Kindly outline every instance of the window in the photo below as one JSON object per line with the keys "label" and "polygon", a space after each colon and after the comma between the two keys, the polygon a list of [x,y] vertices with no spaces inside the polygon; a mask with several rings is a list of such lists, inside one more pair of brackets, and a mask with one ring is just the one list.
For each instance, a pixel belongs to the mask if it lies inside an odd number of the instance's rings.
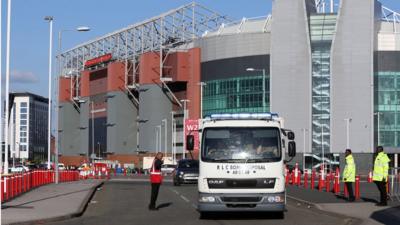
{"label": "window", "polygon": [[27,146],[25,145],[20,145],[19,147],[20,151],[27,151]]}
{"label": "window", "polygon": [[20,102],[20,107],[27,107],[27,103],[25,102]]}
{"label": "window", "polygon": [[27,142],[27,138],[25,138],[21,137],[20,140],[21,143],[26,143]]}
{"label": "window", "polygon": [[27,125],[27,120],[20,120],[20,124],[23,125]]}
{"label": "window", "polygon": [[27,113],[27,108],[21,108],[20,111],[22,113]]}
{"label": "window", "polygon": [[27,119],[27,114],[20,114],[20,118],[23,119]]}
{"label": "window", "polygon": [[27,127],[25,126],[20,126],[20,131],[27,131]]}

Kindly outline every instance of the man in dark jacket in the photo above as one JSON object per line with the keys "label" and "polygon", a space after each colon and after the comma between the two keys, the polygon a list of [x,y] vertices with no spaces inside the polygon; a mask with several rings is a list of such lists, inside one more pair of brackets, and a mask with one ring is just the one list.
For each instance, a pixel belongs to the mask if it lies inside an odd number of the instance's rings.
{"label": "man in dark jacket", "polygon": [[149,210],[157,210],[156,206],[156,202],[158,195],[159,189],[162,182],[162,180],[161,167],[163,163],[162,159],[164,155],[160,152],[158,152],[153,161],[152,167],[151,167],[150,171],[151,191],[151,200],[149,206]]}

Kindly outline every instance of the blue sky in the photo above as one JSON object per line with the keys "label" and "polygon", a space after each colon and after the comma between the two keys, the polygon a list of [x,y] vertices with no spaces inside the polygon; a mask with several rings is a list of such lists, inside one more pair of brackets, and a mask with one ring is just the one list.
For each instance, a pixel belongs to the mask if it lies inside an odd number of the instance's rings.
{"label": "blue sky", "polygon": [[[154,16],[169,10],[191,2],[187,0],[69,0],[12,0],[11,58],[10,65],[12,76],[12,81],[9,88],[14,91],[29,91],[40,95],[47,96],[48,74],[48,59],[49,27],[47,22],[42,19],[47,15],[54,16],[54,47],[57,47],[57,34],[60,29],[72,29],[83,25],[91,27],[91,32],[67,32],[63,33],[62,45],[64,50],[83,42]],[[196,2],[230,17],[236,19],[264,16],[271,12],[271,0],[198,0]],[[2,0],[2,13],[3,49],[3,74],[5,74],[5,43],[6,21],[6,0]],[[400,0],[380,0],[383,4],[400,13]]]}

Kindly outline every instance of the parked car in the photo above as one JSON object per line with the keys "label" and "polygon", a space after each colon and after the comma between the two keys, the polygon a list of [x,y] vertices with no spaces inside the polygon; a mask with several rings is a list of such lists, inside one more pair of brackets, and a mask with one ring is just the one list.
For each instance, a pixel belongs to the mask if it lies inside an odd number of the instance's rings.
{"label": "parked car", "polygon": [[176,167],[176,165],[170,164],[164,164],[163,166],[162,164],[161,170],[162,174],[164,174],[169,175],[173,173]]}
{"label": "parked car", "polygon": [[58,163],[58,166],[59,170],[66,170],[66,168],[64,164],[62,163]]}
{"label": "parked car", "polygon": [[173,184],[176,186],[180,186],[178,185],[189,183],[196,183],[198,182],[199,170],[199,161],[197,160],[188,159],[184,159],[179,161],[177,166],[173,174]]}
{"label": "parked car", "polygon": [[11,167],[10,170],[11,173],[16,173],[29,172],[30,170],[29,168],[23,165],[16,165],[15,167]]}

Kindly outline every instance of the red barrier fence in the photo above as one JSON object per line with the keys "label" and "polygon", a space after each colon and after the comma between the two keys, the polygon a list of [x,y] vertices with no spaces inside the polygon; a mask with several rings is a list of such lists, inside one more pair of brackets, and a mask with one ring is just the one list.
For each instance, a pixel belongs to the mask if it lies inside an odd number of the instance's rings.
{"label": "red barrier fence", "polygon": [[[9,200],[29,191],[34,188],[51,183],[54,183],[55,179],[55,172],[51,170],[33,170],[35,171],[20,173],[16,173],[8,175],[3,175],[1,179],[0,188],[0,193],[1,203]],[[75,181],[79,180],[79,171],[72,171],[67,170],[63,171],[59,171],[59,182],[64,182]]]}

